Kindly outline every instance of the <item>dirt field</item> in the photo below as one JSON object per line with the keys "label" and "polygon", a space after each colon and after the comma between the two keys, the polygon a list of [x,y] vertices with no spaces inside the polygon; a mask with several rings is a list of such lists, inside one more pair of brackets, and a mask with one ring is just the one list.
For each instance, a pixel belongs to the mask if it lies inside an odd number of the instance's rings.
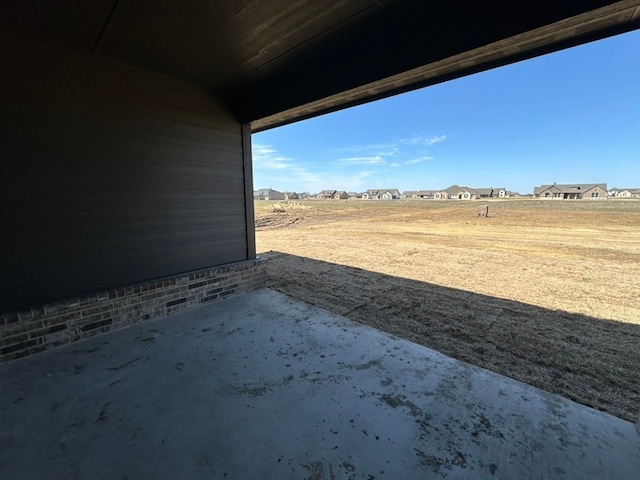
{"label": "dirt field", "polygon": [[635,422],[640,410],[640,201],[626,200],[588,201],[540,201],[528,199],[489,202],[489,218],[477,217],[478,202],[448,201],[355,201],[256,202],[257,250],[269,260],[269,282],[275,289],[382,330]]}

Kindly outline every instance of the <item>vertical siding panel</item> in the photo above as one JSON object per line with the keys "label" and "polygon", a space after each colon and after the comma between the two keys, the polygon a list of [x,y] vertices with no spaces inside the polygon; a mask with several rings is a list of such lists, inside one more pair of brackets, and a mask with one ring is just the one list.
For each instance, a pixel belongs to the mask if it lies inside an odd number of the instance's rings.
{"label": "vertical siding panel", "polygon": [[243,154],[244,179],[245,193],[245,208],[247,223],[247,258],[252,259],[256,257],[255,232],[255,221],[253,197],[252,151],[251,148],[251,131],[249,125],[242,125]]}

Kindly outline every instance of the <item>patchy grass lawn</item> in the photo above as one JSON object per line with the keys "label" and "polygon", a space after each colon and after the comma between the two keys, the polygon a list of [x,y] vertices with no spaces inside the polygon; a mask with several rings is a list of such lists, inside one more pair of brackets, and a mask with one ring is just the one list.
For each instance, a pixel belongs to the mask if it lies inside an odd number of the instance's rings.
{"label": "patchy grass lawn", "polygon": [[[257,247],[260,254],[269,258],[270,283],[275,289],[423,345],[630,420],[637,419],[640,402],[640,200],[546,201],[524,199],[485,202],[445,201],[355,201],[256,202]],[[489,203],[489,218],[477,217],[477,207]]]}

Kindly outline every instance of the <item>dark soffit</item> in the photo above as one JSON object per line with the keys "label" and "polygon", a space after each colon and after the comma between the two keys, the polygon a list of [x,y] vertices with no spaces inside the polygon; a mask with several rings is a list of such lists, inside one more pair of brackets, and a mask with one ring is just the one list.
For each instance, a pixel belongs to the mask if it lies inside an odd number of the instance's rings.
{"label": "dark soffit", "polygon": [[241,122],[258,131],[473,73],[630,30],[640,28],[640,0],[588,0],[574,1],[540,0],[524,2],[509,0],[342,0],[324,1],[300,0],[108,0],[4,0],[0,6],[0,22],[88,52],[100,54],[193,83],[222,99]]}

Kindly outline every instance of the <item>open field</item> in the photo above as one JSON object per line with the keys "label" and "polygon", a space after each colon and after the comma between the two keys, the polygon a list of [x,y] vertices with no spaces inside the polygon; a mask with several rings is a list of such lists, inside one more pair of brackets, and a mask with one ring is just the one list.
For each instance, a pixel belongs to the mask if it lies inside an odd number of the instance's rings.
{"label": "open field", "polygon": [[320,201],[282,202],[274,213],[275,202],[256,202],[257,252],[270,259],[268,269],[272,288],[444,353],[633,421],[637,419],[640,408],[640,200],[582,201],[544,201],[525,199],[489,202],[489,219],[475,215],[481,201]]}

